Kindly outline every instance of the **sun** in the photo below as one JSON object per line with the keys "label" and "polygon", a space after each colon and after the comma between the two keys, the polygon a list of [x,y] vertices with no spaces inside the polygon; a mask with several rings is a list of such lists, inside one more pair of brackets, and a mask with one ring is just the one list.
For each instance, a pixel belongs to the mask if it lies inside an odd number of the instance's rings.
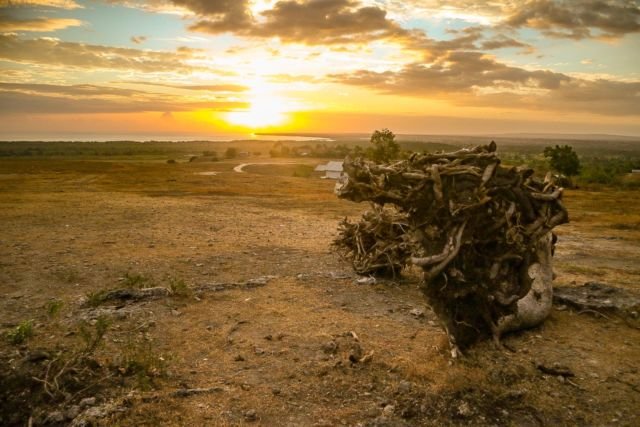
{"label": "sun", "polygon": [[260,128],[279,125],[283,124],[287,118],[280,100],[277,98],[262,98],[251,100],[249,108],[247,110],[228,112],[224,119],[231,124],[243,126],[251,128]]}
{"label": "sun", "polygon": [[245,110],[234,111],[226,113],[225,119],[228,123],[253,129],[282,125],[288,120],[287,109],[287,101],[280,96],[274,93],[273,89],[261,82],[254,82],[250,87],[248,98],[249,107]]}

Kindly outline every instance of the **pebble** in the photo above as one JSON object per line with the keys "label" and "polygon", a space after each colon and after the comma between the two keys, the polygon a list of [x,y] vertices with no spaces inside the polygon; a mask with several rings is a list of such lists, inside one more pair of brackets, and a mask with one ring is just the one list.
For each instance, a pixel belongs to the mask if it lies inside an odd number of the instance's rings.
{"label": "pebble", "polygon": [[337,350],[338,346],[336,342],[332,340],[323,344],[322,347],[323,352],[327,354],[335,354]]}
{"label": "pebble", "polygon": [[67,409],[66,414],[66,418],[69,419],[74,419],[79,415],[81,410],[79,405],[74,405]]}
{"label": "pebble", "polygon": [[409,313],[413,316],[417,318],[421,318],[425,316],[424,311],[420,309],[416,308],[413,308]]}
{"label": "pebble", "polygon": [[81,408],[88,408],[86,407],[94,406],[96,403],[96,398],[94,397],[87,397],[89,398],[85,398],[80,401],[79,404]]}
{"label": "pebble", "polygon": [[65,419],[65,417],[63,413],[59,411],[54,411],[50,413],[49,413],[46,418],[46,423],[62,423]]}
{"label": "pebble", "polygon": [[398,391],[402,393],[407,393],[411,391],[412,387],[412,383],[408,381],[404,380],[402,381],[401,381],[398,387]]}
{"label": "pebble", "polygon": [[472,413],[471,409],[469,405],[466,401],[462,401],[459,405],[457,409],[458,414],[463,417],[469,417]]}
{"label": "pebble", "polygon": [[257,413],[255,410],[251,409],[249,410],[248,410],[244,413],[244,417],[246,421],[253,421],[257,420]]}
{"label": "pebble", "polygon": [[373,277],[361,277],[356,280],[356,283],[362,285],[372,285],[376,284],[376,279]]}
{"label": "pebble", "polygon": [[392,417],[395,411],[395,406],[390,404],[384,407],[382,413],[385,417]]}

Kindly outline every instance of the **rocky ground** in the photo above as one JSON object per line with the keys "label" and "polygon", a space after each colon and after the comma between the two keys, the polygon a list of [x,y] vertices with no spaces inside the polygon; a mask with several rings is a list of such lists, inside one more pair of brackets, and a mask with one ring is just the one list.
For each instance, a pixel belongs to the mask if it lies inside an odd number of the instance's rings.
{"label": "rocky ground", "polygon": [[[0,424],[7,425],[101,425],[499,425],[638,425],[640,401],[640,333],[633,308],[621,313],[576,308],[560,301],[542,327],[507,336],[502,351],[482,342],[459,360],[451,361],[445,336],[417,288],[417,271],[389,281],[360,280],[330,247],[339,219],[357,214],[366,207],[337,200],[332,193],[333,183],[315,178],[292,178],[289,167],[246,167],[243,174],[232,171],[239,162],[195,163],[12,160],[0,163],[0,277],[2,342],[0,346]],[[639,292],[640,208],[637,193],[575,190],[565,196],[573,223],[561,227],[556,259],[559,286],[576,287],[596,280],[633,292]],[[108,294],[113,289],[131,289],[128,294]]]}

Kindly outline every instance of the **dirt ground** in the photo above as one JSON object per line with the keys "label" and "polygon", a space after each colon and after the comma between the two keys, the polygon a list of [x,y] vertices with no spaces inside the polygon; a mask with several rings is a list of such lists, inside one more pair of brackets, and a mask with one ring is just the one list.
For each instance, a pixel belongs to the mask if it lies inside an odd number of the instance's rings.
{"label": "dirt ground", "polygon": [[[418,290],[418,273],[411,272],[401,279],[362,285],[330,247],[340,218],[358,215],[366,206],[338,200],[332,193],[334,181],[291,176],[291,166],[249,166],[240,174],[232,170],[242,161],[167,164],[163,162],[17,160],[0,160],[0,333],[7,334],[27,319],[33,319],[33,336],[16,345],[3,338],[0,348],[5,379],[26,362],[37,368],[48,362],[29,355],[56,348],[69,352],[78,345],[77,322],[106,313],[111,324],[94,356],[99,366],[116,365],[124,348],[146,343],[144,358],[163,362],[137,379],[117,371],[104,382],[48,402],[37,384],[26,390],[12,390],[15,400],[4,395],[2,420],[9,425],[43,424],[81,424],[118,425],[264,425],[311,426],[494,425],[499,426],[640,425],[640,330],[622,319],[556,307],[543,326],[505,337],[506,351],[482,342],[455,361],[450,358],[446,338]],[[557,285],[579,285],[592,280],[640,292],[640,196],[633,192],[572,190],[564,196],[573,222],[559,228],[556,263]],[[135,283],[140,288],[184,284],[188,293],[135,302],[87,304],[97,292]],[[60,314],[51,313],[51,301],[62,301]],[[67,414],[73,405],[80,407],[81,416]]]}

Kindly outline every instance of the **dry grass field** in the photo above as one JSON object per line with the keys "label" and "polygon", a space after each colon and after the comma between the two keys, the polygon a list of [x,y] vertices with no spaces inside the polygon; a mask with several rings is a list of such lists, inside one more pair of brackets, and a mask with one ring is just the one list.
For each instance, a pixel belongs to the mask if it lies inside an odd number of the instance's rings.
{"label": "dry grass field", "polygon": [[[414,271],[399,279],[359,285],[349,266],[330,248],[340,218],[357,215],[367,207],[336,199],[332,192],[334,181],[292,176],[302,169],[289,165],[249,165],[242,174],[232,168],[243,162],[274,162],[265,156],[243,160],[167,164],[164,159],[0,159],[0,302],[1,425],[51,424],[146,425],[268,425],[311,426],[494,425],[499,426],[640,425],[640,329],[614,316],[603,317],[556,307],[543,326],[504,338],[511,351],[494,349],[490,343],[480,343],[459,360],[450,360],[446,338],[417,288],[419,278]],[[572,223],[560,227],[555,261],[558,285],[576,285],[596,281],[640,291],[640,193],[603,188],[597,191],[571,190],[564,195]],[[124,287],[139,288],[162,287],[173,290],[170,295],[136,301],[102,300],[105,291]],[[51,362],[67,359],[97,333],[102,320],[109,322],[107,330],[76,371]],[[22,343],[12,343],[3,337],[30,320],[32,328]],[[566,370],[566,375],[547,375],[536,367],[540,364]],[[314,165],[321,162],[306,158],[299,162]]]}

